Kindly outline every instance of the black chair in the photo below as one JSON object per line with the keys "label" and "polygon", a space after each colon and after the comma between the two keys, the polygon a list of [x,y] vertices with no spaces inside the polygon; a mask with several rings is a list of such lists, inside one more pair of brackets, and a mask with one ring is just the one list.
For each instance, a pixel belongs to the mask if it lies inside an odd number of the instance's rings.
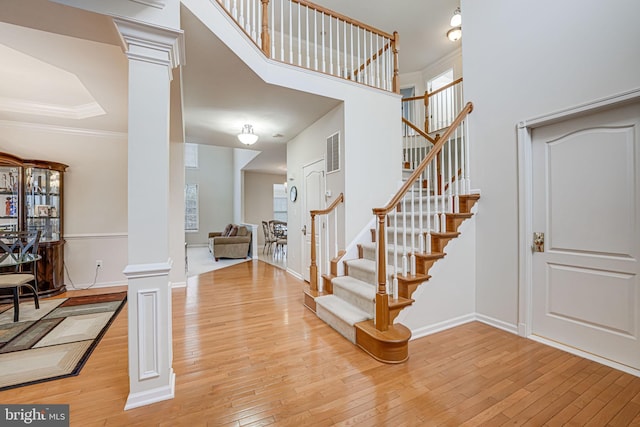
{"label": "black chair", "polygon": [[14,322],[19,321],[19,291],[21,287],[28,287],[33,293],[35,308],[39,309],[38,291],[37,284],[37,253],[40,237],[40,230],[35,231],[16,231],[10,232],[6,231],[0,232],[0,265],[6,269],[12,268],[14,272],[0,274],[0,289],[11,289],[13,295],[14,315]]}

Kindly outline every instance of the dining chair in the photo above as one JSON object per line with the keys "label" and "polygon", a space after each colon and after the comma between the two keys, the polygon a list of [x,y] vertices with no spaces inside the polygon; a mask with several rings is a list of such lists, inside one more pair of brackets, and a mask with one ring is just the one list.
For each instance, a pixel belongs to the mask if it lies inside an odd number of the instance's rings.
{"label": "dining chair", "polygon": [[276,242],[277,239],[276,239],[271,230],[271,228],[268,222],[266,221],[262,221],[262,225],[263,229],[264,238],[263,255],[265,251],[265,249],[267,249],[267,253],[270,253],[272,245]]}
{"label": "dining chair", "polygon": [[37,284],[37,253],[40,237],[40,230],[36,231],[8,231],[0,232],[0,257],[2,260],[1,264],[5,269],[12,267],[14,271],[12,272],[0,274],[0,289],[11,289],[13,297],[14,313],[14,322],[19,322],[19,305],[20,287],[28,287],[33,293],[35,308],[39,309],[38,291]]}

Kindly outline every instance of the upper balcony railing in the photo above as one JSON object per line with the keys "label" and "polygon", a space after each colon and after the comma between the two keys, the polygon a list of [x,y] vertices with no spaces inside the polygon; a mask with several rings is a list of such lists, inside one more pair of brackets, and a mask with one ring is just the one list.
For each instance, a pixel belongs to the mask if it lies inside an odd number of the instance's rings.
{"label": "upper balcony railing", "polygon": [[305,0],[216,0],[220,4],[264,53],[269,58],[282,62],[349,80],[384,90],[399,93],[398,60],[399,37],[397,32],[390,34]]}

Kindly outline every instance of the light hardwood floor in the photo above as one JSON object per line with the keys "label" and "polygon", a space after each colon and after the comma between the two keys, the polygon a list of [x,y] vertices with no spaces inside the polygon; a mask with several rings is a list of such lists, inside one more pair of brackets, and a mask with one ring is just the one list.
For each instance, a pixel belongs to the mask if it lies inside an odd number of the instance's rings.
{"label": "light hardwood floor", "polygon": [[254,260],[203,275],[186,288],[173,290],[174,368],[177,375],[175,399],[128,411],[122,411],[128,393],[126,309],[121,312],[78,376],[2,392],[0,403],[70,403],[72,426],[259,426],[344,425],[373,426],[486,425],[490,426],[522,424],[530,425],[619,426],[640,425],[640,379],[601,365],[476,322],[410,342],[410,361],[399,365],[386,365],[373,360],[302,306],[302,283],[281,269]]}

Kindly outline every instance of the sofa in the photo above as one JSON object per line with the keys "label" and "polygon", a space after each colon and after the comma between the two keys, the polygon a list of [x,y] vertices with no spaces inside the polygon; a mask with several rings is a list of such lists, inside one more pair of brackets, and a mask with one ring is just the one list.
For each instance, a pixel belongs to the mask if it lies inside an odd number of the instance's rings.
{"label": "sofa", "polygon": [[216,262],[221,258],[247,258],[249,255],[251,244],[252,233],[246,226],[234,224],[230,224],[221,232],[210,232],[208,236],[209,238],[209,250]]}

